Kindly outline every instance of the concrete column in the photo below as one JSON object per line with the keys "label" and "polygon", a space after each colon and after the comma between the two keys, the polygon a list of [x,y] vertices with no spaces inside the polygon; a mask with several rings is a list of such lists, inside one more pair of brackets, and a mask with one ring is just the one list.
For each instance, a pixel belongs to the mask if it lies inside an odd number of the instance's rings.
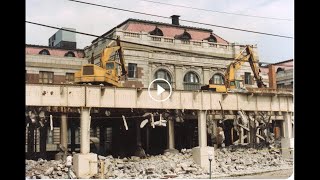
{"label": "concrete column", "polygon": [[284,123],[283,126],[283,134],[285,138],[290,138],[294,137],[292,135],[292,118],[291,113],[287,112],[283,113],[284,120],[283,123]]}
{"label": "concrete column", "polygon": [[174,120],[168,120],[167,127],[167,149],[164,151],[167,152],[178,153],[178,150],[175,149],[175,143],[174,128]]}
{"label": "concrete column", "polygon": [[80,146],[80,153],[83,154],[88,154],[90,151],[90,115],[89,108],[83,108],[81,112],[80,129],[81,127]]}
{"label": "concrete column", "polygon": [[214,119],[213,122],[213,132],[216,139],[216,143],[214,143],[214,148],[217,149],[218,147],[218,141],[217,143],[218,139],[218,128],[217,130],[218,125],[217,127],[218,120]]}
{"label": "concrete column", "polygon": [[281,150],[283,158],[293,158],[294,144],[294,139],[292,135],[292,118],[291,113],[287,112],[283,112],[285,113],[282,113],[284,118],[283,125],[283,133],[284,137],[281,140]]}
{"label": "concrete column", "polygon": [[67,121],[67,116],[64,112],[61,116],[60,132],[60,142],[61,146],[62,146],[67,149],[66,150],[68,149],[68,136]]}
{"label": "concrete column", "polygon": [[198,111],[198,133],[199,143],[199,147],[206,147],[207,145],[207,136],[206,119],[206,115],[205,111],[199,110]]}
{"label": "concrete column", "polygon": [[210,69],[208,68],[203,68],[203,82],[201,82],[205,85],[209,84],[209,80],[211,79],[210,74]]}
{"label": "concrete column", "polygon": [[183,84],[183,80],[184,76],[183,78],[182,66],[175,66],[175,88],[178,90],[183,90],[184,88]]}
{"label": "concrete column", "polygon": [[81,130],[80,147],[80,154],[75,154],[73,158],[73,167],[77,178],[86,179],[88,179],[98,173],[98,161],[97,154],[92,153],[88,153],[90,152],[90,125],[91,120],[90,115],[89,108],[85,107],[83,107],[81,113],[80,126]]}
{"label": "concrete column", "polygon": [[213,168],[215,163],[214,156],[214,148],[212,147],[208,147],[207,144],[207,136],[206,119],[206,115],[205,111],[199,110],[198,113],[198,126],[199,146],[192,149],[192,154],[193,160],[203,168],[204,168],[207,170],[209,170],[209,153],[213,154],[212,155],[212,160],[211,169]]}
{"label": "concrete column", "polygon": [[55,160],[59,160],[61,159],[65,160],[67,156],[68,148],[68,138],[67,121],[67,117],[66,113],[62,113],[61,115],[60,128],[60,145],[62,148],[60,152],[55,155]]}

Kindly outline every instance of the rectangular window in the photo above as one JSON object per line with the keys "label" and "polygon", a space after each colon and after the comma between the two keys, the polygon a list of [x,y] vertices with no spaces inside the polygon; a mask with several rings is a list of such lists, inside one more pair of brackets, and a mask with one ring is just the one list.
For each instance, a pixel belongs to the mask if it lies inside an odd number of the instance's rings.
{"label": "rectangular window", "polygon": [[137,65],[138,64],[130,63],[128,65],[128,77],[133,78],[137,78]]}
{"label": "rectangular window", "polygon": [[249,85],[253,84],[251,82],[251,73],[247,72],[245,72],[245,84],[251,84]]}
{"label": "rectangular window", "polygon": [[53,83],[53,72],[40,71],[39,74],[39,83],[51,83],[49,84]]}
{"label": "rectangular window", "polygon": [[74,73],[66,73],[66,83],[70,82],[74,82]]}

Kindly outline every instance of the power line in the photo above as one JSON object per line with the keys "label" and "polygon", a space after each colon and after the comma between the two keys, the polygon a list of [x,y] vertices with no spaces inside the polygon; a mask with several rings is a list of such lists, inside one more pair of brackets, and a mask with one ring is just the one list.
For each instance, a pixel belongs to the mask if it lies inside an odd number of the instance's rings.
{"label": "power line", "polygon": [[[159,49],[169,51],[184,53],[189,54],[201,56],[206,57],[222,58],[218,56],[216,56],[205,54],[192,52],[175,49],[161,47],[138,43],[122,40],[119,41],[122,42],[135,45],[142,46],[146,47]],[[33,22],[29,21],[24,21],[27,23],[32,24],[49,28],[61,30],[62,29],[65,31],[71,32],[84,35],[90,36],[98,38],[107,39],[116,41],[118,39],[106,37],[102,37],[97,35],[81,32],[68,29],[65,29],[48,25]],[[264,62],[260,62],[258,63],[265,64],[274,64],[272,63]],[[234,59],[229,59],[225,58],[224,60],[234,61]],[[236,60],[239,61],[245,61],[243,60]],[[247,62],[246,60],[245,62]]]}
{"label": "power line", "polygon": [[270,17],[262,16],[250,15],[246,14],[234,13],[222,11],[212,10],[199,8],[187,6],[180,5],[174,4],[172,4],[160,2],[148,0],[140,0],[143,1],[153,3],[166,5],[171,6],[184,8],[197,10],[202,11],[212,12],[217,13],[227,14],[234,15],[250,17],[259,18],[268,19],[279,20],[292,21],[291,19],[279,18]]}
{"label": "power line", "polygon": [[[225,26],[217,25],[206,23],[199,22],[188,20],[180,19],[180,21],[182,21],[197,24],[206,25],[216,27],[223,28],[227,29],[240,31],[253,33],[258,34],[273,36],[277,37],[288,38],[292,39],[293,37],[281,35],[268,33],[255,31],[243,29],[230,27]],[[145,15],[157,17],[169,19],[171,18],[169,17],[158,15],[147,13],[140,12],[126,9],[119,8],[108,6],[97,4],[90,3],[81,1],[73,0],[68,0],[70,1],[78,3],[82,3],[83,4],[95,6],[107,8],[116,10],[128,12]]]}

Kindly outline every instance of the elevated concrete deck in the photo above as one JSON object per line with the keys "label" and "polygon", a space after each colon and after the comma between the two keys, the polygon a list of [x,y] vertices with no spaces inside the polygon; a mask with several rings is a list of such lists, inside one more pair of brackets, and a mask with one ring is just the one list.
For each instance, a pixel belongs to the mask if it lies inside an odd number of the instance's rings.
{"label": "elevated concrete deck", "polygon": [[[36,84],[26,84],[26,106],[50,106],[73,107],[88,107],[131,108],[163,109],[208,110],[220,110],[221,108],[219,102],[220,100],[224,110],[239,110],[241,109],[245,111],[274,111],[293,112],[293,95],[289,93],[284,94],[282,93],[261,93],[257,92],[245,93],[238,92],[226,93],[220,93],[205,91],[188,91],[174,90],[171,97],[167,101],[161,102],[156,102],[150,98],[147,89],[123,88],[106,87],[100,86],[79,85],[59,84],[60,85]],[[165,91],[161,96],[165,97],[170,93]],[[151,94],[156,95],[157,91],[155,90],[151,90]]]}

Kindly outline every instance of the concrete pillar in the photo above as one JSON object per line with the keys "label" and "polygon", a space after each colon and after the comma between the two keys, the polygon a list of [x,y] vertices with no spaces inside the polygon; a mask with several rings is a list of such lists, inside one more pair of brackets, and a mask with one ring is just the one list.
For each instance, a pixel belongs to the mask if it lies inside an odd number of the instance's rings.
{"label": "concrete pillar", "polygon": [[199,143],[199,147],[206,147],[207,145],[207,136],[206,119],[206,115],[205,111],[199,110],[198,111],[198,133]]}
{"label": "concrete pillar", "polygon": [[164,151],[167,152],[178,153],[178,150],[175,149],[175,143],[174,128],[174,120],[168,120],[167,127],[167,149]]}
{"label": "concrete pillar", "polygon": [[80,126],[81,130],[80,143],[80,153],[82,154],[86,154],[90,152],[90,117],[89,108],[83,108],[81,112],[81,119]]}
{"label": "concrete pillar", "polygon": [[62,113],[61,115],[60,128],[60,145],[62,148],[60,152],[55,155],[55,160],[59,160],[61,159],[65,160],[67,156],[68,148],[68,138],[67,121],[67,117],[66,113]]}
{"label": "concrete pillar", "polygon": [[210,74],[210,69],[208,68],[203,68],[203,80],[202,84],[206,85],[209,84],[209,80],[211,79]]}
{"label": "concrete pillar", "polygon": [[293,140],[292,131],[292,118],[291,113],[287,112],[283,112],[285,113],[282,113],[284,118],[283,125],[283,133],[284,137],[281,140],[281,148],[282,156],[285,158],[293,158],[294,138]]}
{"label": "concrete pillar", "polygon": [[77,178],[88,179],[98,173],[98,163],[97,154],[92,153],[88,153],[90,152],[90,124],[91,121],[89,109],[90,108],[84,107],[81,112],[80,129],[81,127],[80,150],[80,154],[75,154],[73,158],[73,167]]}
{"label": "concrete pillar", "polygon": [[184,77],[183,78],[182,66],[175,66],[175,89],[179,90],[183,90],[184,89],[183,82],[184,81],[182,81]]}
{"label": "concrete pillar", "polygon": [[214,148],[217,149],[218,147],[218,141],[217,143],[218,139],[218,128],[217,130],[218,125],[217,127],[218,120],[214,119],[213,122],[213,132],[216,139],[216,143],[214,144]]}
{"label": "concrete pillar", "polygon": [[206,118],[206,112],[201,110],[199,110],[198,113],[198,130],[199,142],[199,146],[192,149],[192,154],[193,160],[203,168],[207,170],[209,170],[209,154],[212,154],[212,158],[211,169],[213,169],[215,163],[214,154],[214,148],[212,147],[208,147],[207,144],[207,137]]}
{"label": "concrete pillar", "polygon": [[61,116],[60,132],[60,142],[61,146],[62,146],[67,149],[66,150],[68,149],[68,135],[67,120],[67,116],[64,112]]}
{"label": "concrete pillar", "polygon": [[284,123],[283,126],[283,134],[285,138],[290,138],[294,137],[292,135],[292,118],[291,113],[287,112],[283,113],[284,120],[283,123]]}

